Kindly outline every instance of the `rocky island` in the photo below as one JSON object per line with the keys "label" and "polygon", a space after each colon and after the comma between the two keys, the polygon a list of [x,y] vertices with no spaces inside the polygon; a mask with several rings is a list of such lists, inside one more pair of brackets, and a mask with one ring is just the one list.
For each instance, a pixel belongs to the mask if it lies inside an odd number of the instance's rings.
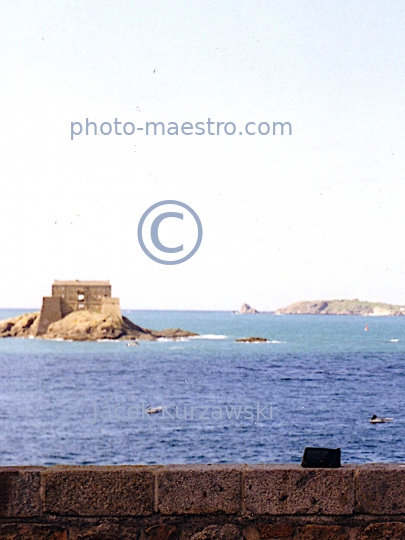
{"label": "rocky island", "polygon": [[260,312],[255,309],[248,304],[247,303],[243,303],[238,313],[241,314],[257,314]]}
{"label": "rocky island", "polygon": [[405,315],[405,306],[395,305],[385,303],[362,301],[358,299],[348,300],[339,300],[301,301],[280,309],[276,310],[276,314],[297,314],[320,315],[350,315],[373,316],[401,316]]}
{"label": "rocky island", "polygon": [[136,325],[126,317],[116,317],[112,315],[83,310],[70,313],[60,320],[50,324],[45,333],[37,335],[40,312],[29,313],[5,320],[0,321],[0,338],[13,337],[37,337],[43,339],[83,341],[94,341],[106,339],[119,340],[147,340],[152,341],[161,338],[168,338],[177,339],[183,337],[197,336],[198,334],[177,328],[158,331],[140,327]]}
{"label": "rocky island", "polygon": [[79,341],[116,340],[156,340],[160,338],[170,338],[175,339],[185,337],[197,336],[198,334],[177,328],[158,331],[140,327],[121,314],[118,298],[111,298],[111,284],[107,281],[76,281],[55,281],[52,287],[52,296],[43,298],[42,308],[40,312],[29,313],[0,321],[0,338],[13,337],[21,337]]}

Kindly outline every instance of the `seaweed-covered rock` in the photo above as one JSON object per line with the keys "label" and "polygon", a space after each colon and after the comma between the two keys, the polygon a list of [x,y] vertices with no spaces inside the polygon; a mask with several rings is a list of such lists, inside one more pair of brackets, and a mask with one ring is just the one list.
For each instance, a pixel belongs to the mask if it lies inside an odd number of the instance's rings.
{"label": "seaweed-covered rock", "polygon": [[234,341],[239,342],[253,343],[258,342],[267,342],[269,341],[265,338],[259,337],[250,337],[248,338],[243,338],[237,339]]}

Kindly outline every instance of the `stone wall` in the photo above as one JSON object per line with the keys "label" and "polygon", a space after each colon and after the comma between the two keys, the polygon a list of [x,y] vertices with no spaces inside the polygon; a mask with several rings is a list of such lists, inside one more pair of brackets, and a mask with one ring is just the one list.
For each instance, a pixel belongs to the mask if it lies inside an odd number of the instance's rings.
{"label": "stone wall", "polygon": [[0,469],[0,539],[89,540],[257,540],[263,539],[340,540],[346,539],[377,540],[405,540],[405,465],[376,465],[346,466],[340,469],[305,469],[295,465],[219,465],[75,467],[9,467]]}
{"label": "stone wall", "polygon": [[115,317],[121,318],[121,312],[119,298],[112,298],[106,297],[102,299],[101,313],[111,315]]}
{"label": "stone wall", "polygon": [[46,333],[47,329],[50,324],[59,320],[62,318],[61,298],[57,297],[43,297],[43,301],[37,329],[36,335],[41,335]]}
{"label": "stone wall", "polygon": [[100,311],[102,306],[103,297],[111,297],[111,286],[109,282],[97,281],[92,282],[88,281],[58,281],[56,279],[52,286],[52,296],[56,297],[60,297],[68,309],[68,311],[63,313],[63,317],[72,311],[76,311],[81,309],[88,310]]}

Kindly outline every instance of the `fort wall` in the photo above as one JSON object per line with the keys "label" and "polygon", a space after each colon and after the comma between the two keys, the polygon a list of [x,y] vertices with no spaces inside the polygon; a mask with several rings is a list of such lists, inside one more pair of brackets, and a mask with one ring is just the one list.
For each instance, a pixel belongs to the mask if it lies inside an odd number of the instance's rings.
{"label": "fort wall", "polygon": [[106,297],[102,299],[101,313],[111,315],[115,317],[121,318],[121,314],[120,303],[119,298],[112,298]]}
{"label": "fort wall", "polygon": [[62,318],[61,298],[57,297],[43,297],[43,301],[40,316],[38,325],[36,335],[41,335],[46,333],[47,329],[50,324],[59,320]]}
{"label": "fort wall", "polygon": [[[64,304],[69,311],[86,310],[97,311],[101,311],[103,299],[106,297],[111,297],[111,286],[109,282],[67,281],[55,281],[52,287],[52,296],[54,296],[62,298]],[[67,312],[62,315],[65,316]]]}
{"label": "fort wall", "polygon": [[121,318],[121,312],[118,298],[111,298],[111,284],[107,281],[55,281],[52,286],[52,297],[43,297],[43,301],[38,326],[35,335],[41,335],[45,334],[49,325],[61,319],[70,313],[82,310],[96,311]]}
{"label": "fort wall", "polygon": [[262,539],[305,540],[382,539],[399,540],[405,538],[405,465],[371,464],[358,466],[345,466],[339,469],[304,469],[297,465],[196,465],[73,467],[67,466],[45,467],[0,467],[0,539],[95,540],[258,540]]}

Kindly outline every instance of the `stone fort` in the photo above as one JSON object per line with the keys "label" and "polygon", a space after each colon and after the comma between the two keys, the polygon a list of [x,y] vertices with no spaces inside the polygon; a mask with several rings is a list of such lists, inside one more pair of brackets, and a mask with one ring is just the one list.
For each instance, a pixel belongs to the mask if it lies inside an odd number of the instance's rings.
{"label": "stone fort", "polygon": [[40,335],[46,333],[48,326],[52,323],[61,319],[70,313],[75,311],[88,310],[112,315],[121,318],[119,298],[111,298],[111,286],[109,281],[59,281],[55,280],[52,286],[52,296],[44,296],[36,335]]}

